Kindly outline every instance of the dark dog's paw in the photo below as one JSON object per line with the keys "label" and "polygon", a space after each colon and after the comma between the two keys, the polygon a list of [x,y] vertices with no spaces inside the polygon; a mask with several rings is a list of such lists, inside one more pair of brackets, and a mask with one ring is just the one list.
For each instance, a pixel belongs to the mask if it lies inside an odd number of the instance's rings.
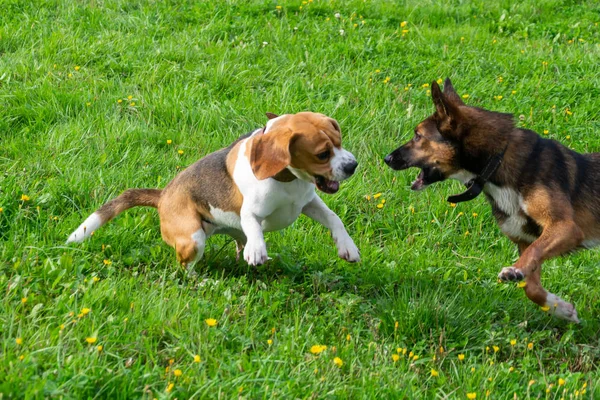
{"label": "dark dog's paw", "polygon": [[499,279],[506,282],[507,281],[519,281],[523,280],[525,276],[521,270],[512,266],[510,267],[506,267],[502,269],[498,276]]}

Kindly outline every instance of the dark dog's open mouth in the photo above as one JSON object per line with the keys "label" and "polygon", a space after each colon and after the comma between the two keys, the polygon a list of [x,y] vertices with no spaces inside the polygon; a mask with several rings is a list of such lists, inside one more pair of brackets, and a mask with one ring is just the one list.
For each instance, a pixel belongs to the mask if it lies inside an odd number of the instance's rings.
{"label": "dark dog's open mouth", "polygon": [[332,194],[336,193],[339,189],[340,184],[339,181],[337,181],[329,180],[322,176],[316,176],[315,179],[316,185],[318,189],[325,193]]}
{"label": "dark dog's open mouth", "polygon": [[411,190],[418,191],[424,189],[431,184],[440,181],[444,180],[444,175],[435,168],[423,167],[417,177],[411,186]]}

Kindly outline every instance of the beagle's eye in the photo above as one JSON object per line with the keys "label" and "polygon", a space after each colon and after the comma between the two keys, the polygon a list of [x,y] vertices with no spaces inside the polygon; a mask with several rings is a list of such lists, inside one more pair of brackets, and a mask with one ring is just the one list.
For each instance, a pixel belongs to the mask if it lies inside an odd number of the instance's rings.
{"label": "beagle's eye", "polygon": [[317,158],[324,161],[328,159],[330,156],[331,151],[327,150],[322,152],[318,154],[317,153]]}

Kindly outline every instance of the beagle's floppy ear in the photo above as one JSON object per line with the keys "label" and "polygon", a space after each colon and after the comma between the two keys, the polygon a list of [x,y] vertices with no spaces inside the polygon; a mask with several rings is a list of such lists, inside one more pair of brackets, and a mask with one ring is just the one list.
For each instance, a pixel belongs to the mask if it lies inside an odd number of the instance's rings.
{"label": "beagle's floppy ear", "polygon": [[266,115],[269,120],[273,119],[278,117],[279,115],[269,112],[266,112]]}
{"label": "beagle's floppy ear", "polygon": [[250,164],[253,172],[258,180],[263,180],[274,176],[291,164],[291,157],[290,148],[293,138],[292,132],[288,130],[286,131],[272,131],[267,134],[263,134],[257,135],[252,138],[250,153]]}

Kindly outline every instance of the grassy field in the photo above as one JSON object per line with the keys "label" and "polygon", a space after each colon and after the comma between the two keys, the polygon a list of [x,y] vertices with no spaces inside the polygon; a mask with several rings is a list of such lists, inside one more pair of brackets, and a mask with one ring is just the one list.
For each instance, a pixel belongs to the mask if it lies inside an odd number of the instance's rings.
{"label": "grassy field", "polygon": [[[497,283],[497,273],[516,259],[516,249],[499,230],[483,197],[451,208],[444,198],[463,189],[455,182],[441,183],[417,195],[408,188],[417,171],[393,173],[381,159],[411,135],[414,125],[433,111],[427,83],[448,76],[469,104],[516,114],[517,122],[581,151],[600,151],[600,6],[596,1],[540,0],[477,2],[452,0],[356,1],[50,1],[3,0],[0,13],[0,291],[0,398],[448,398],[600,398],[600,279],[597,253],[589,251],[545,263],[543,278],[546,288],[575,304],[583,323],[574,326],[553,318],[528,301],[520,288]],[[358,157],[360,170],[334,195],[321,196],[343,220],[362,253],[362,262],[355,266],[339,260],[327,230],[304,217],[283,232],[266,235],[272,261],[255,269],[235,260],[235,243],[223,237],[212,237],[193,278],[175,263],[174,251],[161,241],[156,210],[138,208],[122,215],[84,244],[65,246],[65,239],[91,211],[129,187],[163,187],[180,169],[265,123],[264,112],[291,113],[306,110],[324,112],[340,121],[346,147]]]}

